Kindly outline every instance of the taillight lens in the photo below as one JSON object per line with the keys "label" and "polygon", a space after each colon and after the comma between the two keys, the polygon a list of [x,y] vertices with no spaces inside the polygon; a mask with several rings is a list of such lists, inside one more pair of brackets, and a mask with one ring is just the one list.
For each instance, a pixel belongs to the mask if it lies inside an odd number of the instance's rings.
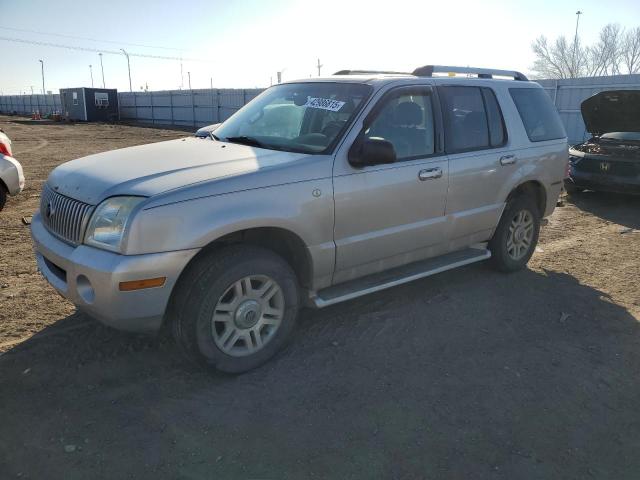
{"label": "taillight lens", "polygon": [[8,156],[12,156],[12,153],[9,147],[4,143],[0,142],[0,154]]}

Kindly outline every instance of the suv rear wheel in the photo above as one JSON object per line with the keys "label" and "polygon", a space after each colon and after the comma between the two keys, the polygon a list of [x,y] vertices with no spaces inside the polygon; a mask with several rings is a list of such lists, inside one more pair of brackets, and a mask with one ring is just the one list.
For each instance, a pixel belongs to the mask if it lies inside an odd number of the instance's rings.
{"label": "suv rear wheel", "polygon": [[259,366],[271,357],[285,344],[295,325],[298,309],[298,288],[295,275],[290,266],[280,257],[269,250],[254,246],[238,245],[207,253],[197,260],[181,279],[171,307],[173,334],[178,345],[189,358],[208,367],[231,373],[240,373]]}
{"label": "suv rear wheel", "polygon": [[498,271],[511,272],[519,270],[525,267],[534,252],[538,239],[540,227],[540,213],[533,197],[529,195],[520,195],[509,201],[493,236],[489,243],[489,248],[492,254],[491,263]]}

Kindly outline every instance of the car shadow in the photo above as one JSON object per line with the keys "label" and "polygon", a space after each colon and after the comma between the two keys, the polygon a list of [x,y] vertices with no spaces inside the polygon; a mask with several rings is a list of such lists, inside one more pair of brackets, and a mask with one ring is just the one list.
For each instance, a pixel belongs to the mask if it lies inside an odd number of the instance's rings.
{"label": "car shadow", "polygon": [[582,210],[593,214],[606,220],[620,224],[633,229],[640,229],[640,195],[628,195],[613,193],[590,191],[586,191],[580,193],[571,195],[567,197],[569,203],[572,203]]}
{"label": "car shadow", "polygon": [[637,318],[606,295],[563,272],[526,270],[509,276],[497,273],[477,264],[321,310],[304,310],[290,346],[264,366],[239,377],[206,373],[181,360],[171,342],[163,337],[151,338],[117,332],[77,314],[0,356],[2,428],[0,432],[0,472],[32,478],[512,478],[633,478],[640,469],[637,442],[640,432],[640,384],[640,331]]}

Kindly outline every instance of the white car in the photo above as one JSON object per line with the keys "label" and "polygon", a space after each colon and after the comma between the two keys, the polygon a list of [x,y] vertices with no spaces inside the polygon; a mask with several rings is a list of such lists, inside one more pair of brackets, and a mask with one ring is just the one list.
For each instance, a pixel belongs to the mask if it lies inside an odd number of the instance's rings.
{"label": "white car", "polygon": [[15,196],[23,190],[25,182],[23,171],[21,164],[12,157],[11,141],[7,135],[0,129],[0,212],[6,203],[7,195]]}

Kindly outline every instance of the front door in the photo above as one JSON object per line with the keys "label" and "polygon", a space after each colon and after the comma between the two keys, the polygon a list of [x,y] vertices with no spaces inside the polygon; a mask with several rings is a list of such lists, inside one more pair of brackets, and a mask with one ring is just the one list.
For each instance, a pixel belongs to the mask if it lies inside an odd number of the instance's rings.
{"label": "front door", "polygon": [[422,259],[439,253],[446,238],[445,211],[448,180],[448,162],[439,145],[434,111],[436,106],[431,88],[427,86],[395,88],[381,98],[363,125],[361,134],[366,138],[381,137],[393,144],[398,159],[395,163],[354,168],[343,158],[338,158],[334,178],[336,264],[334,284]]}

